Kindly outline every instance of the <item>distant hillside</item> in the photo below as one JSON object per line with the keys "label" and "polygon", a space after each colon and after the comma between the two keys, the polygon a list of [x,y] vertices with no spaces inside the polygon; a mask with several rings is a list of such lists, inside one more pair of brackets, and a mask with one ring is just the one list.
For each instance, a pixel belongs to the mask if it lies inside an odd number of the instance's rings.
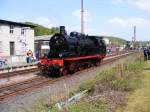
{"label": "distant hillside", "polygon": [[[48,35],[52,35],[59,32],[59,28],[57,27],[48,28],[38,24],[30,22],[25,22],[26,24],[33,25],[35,26],[34,30],[35,32],[35,36]],[[121,45],[126,43],[126,40],[116,37],[108,36],[104,36],[107,38],[112,42],[110,43],[118,44],[116,45]]]}
{"label": "distant hillside", "polygon": [[138,41],[140,45],[145,46],[150,46],[150,41]]}
{"label": "distant hillside", "polygon": [[51,35],[56,33],[59,32],[59,28],[57,27],[47,28],[41,25],[35,23],[29,22],[24,22],[27,24],[36,26],[34,29],[35,32],[35,36],[47,35]]}
{"label": "distant hillside", "polygon": [[126,44],[126,40],[118,37],[106,36],[104,37],[107,38],[112,42],[110,43],[113,43],[119,45]]}

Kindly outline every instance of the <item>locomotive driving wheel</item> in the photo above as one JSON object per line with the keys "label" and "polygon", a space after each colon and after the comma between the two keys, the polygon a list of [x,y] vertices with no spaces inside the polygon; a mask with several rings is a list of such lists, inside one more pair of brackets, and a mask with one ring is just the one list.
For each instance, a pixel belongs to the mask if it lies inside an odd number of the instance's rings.
{"label": "locomotive driving wheel", "polygon": [[100,60],[98,58],[96,61],[95,59],[94,65],[96,66],[100,66]]}
{"label": "locomotive driving wheel", "polygon": [[63,76],[64,76],[68,74],[68,70],[64,68],[61,68],[60,71],[60,75]]}
{"label": "locomotive driving wheel", "polygon": [[76,63],[74,62],[70,62],[69,69],[70,72],[73,73],[77,71]]}
{"label": "locomotive driving wheel", "polygon": [[62,72],[63,77],[64,76],[68,74],[68,70],[64,69]]}
{"label": "locomotive driving wheel", "polygon": [[100,62],[98,60],[95,64],[96,66],[100,66]]}
{"label": "locomotive driving wheel", "polygon": [[81,63],[80,64],[78,67],[79,71],[85,70],[84,69],[84,65],[85,64]]}

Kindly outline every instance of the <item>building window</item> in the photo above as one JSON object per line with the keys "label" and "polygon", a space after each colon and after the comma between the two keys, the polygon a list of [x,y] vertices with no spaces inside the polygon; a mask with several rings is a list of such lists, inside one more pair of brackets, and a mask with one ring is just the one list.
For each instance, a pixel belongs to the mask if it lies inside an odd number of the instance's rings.
{"label": "building window", "polygon": [[0,40],[0,53],[2,53],[2,42]]}
{"label": "building window", "polygon": [[14,55],[15,49],[15,43],[14,42],[10,42],[10,55]]}
{"label": "building window", "polygon": [[12,25],[10,25],[10,33],[13,34],[14,30],[14,26]]}
{"label": "building window", "polygon": [[25,29],[23,27],[21,30],[21,35],[25,35]]}

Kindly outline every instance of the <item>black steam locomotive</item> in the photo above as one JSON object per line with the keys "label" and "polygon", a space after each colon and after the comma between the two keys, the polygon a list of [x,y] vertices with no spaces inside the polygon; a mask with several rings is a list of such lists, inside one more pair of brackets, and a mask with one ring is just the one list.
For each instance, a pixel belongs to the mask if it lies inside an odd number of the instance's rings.
{"label": "black steam locomotive", "polygon": [[60,32],[59,34],[55,34],[50,40],[49,45],[51,50],[50,51],[48,55],[48,58],[66,58],[84,56],[99,54],[105,54],[106,52],[106,48],[105,44],[103,40],[103,37],[91,36],[86,35],[76,32],[71,32],[70,35],[67,35],[64,27],[63,26],[60,28]]}
{"label": "black steam locomotive", "polygon": [[73,73],[73,72],[85,67],[93,65],[96,65],[105,57],[106,53],[106,47],[103,37],[95,36],[90,36],[86,35],[76,32],[71,32],[68,36],[63,25],[60,28],[60,33],[58,33],[52,36],[49,42],[50,50],[47,56],[43,58],[41,58],[40,63],[40,67],[42,71],[47,72],[54,75],[55,74],[59,74],[64,75],[69,73]]}

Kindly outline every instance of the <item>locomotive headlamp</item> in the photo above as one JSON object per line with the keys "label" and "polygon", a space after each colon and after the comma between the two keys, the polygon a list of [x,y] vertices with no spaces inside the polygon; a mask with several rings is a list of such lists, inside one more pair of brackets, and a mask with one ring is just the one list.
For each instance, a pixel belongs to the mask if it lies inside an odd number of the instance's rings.
{"label": "locomotive headlamp", "polygon": [[60,58],[63,56],[61,52],[59,55]]}

